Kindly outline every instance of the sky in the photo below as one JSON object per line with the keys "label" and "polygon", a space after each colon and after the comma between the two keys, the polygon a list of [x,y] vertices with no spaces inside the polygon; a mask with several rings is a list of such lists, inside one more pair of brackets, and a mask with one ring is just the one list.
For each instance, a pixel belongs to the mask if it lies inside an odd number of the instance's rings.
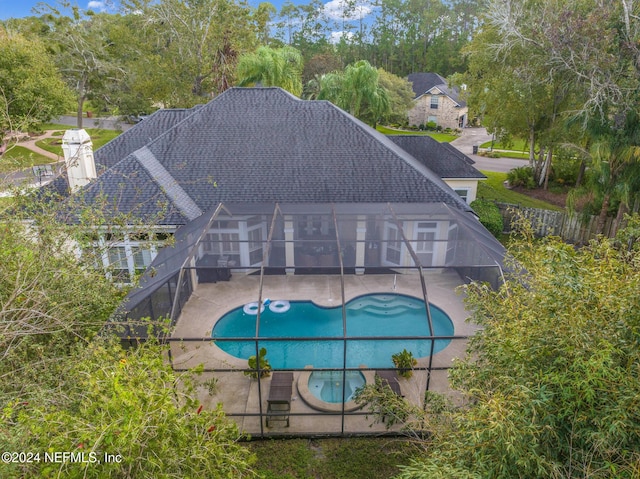
{"label": "sky", "polygon": [[[58,3],[54,0],[47,1],[37,0],[0,0],[0,20],[5,20],[9,18],[20,18],[34,15],[31,9],[39,3],[45,3],[53,5]],[[81,9],[91,9],[97,12],[104,11],[115,11],[107,8],[107,3],[118,3],[116,2],[108,2],[97,0],[78,0],[77,3]],[[325,0],[325,12],[335,18],[341,16],[343,0]],[[368,6],[367,0],[363,0],[360,7],[363,16],[371,12],[371,7]],[[278,12],[285,0],[268,0],[275,6]],[[309,4],[310,0],[290,0],[295,4]],[[256,6],[262,0],[249,0],[248,4]]]}

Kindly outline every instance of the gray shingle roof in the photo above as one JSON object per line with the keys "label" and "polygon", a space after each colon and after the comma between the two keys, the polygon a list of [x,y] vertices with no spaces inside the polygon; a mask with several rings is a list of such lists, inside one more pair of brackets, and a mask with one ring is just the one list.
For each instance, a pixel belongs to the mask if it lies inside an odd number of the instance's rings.
{"label": "gray shingle roof", "polygon": [[428,136],[408,135],[388,136],[388,138],[442,178],[452,179],[456,178],[483,179],[487,178],[475,168],[471,165],[475,162],[454,147],[447,143],[440,143]]}
{"label": "gray shingle roof", "polygon": [[199,105],[191,109],[167,109],[159,110],[149,116],[103,146],[95,151],[94,155],[98,176],[119,161],[159,136],[191,114],[198,109],[201,105]]}
{"label": "gray shingle roof", "polygon": [[[466,212],[470,208],[432,171],[384,136],[328,102],[301,100],[278,88],[232,88],[193,112],[145,145],[145,159],[152,155],[165,171],[153,170],[137,152],[117,163],[84,190],[85,199],[92,202],[106,196],[121,212],[131,209],[142,215],[160,214],[160,209],[153,205],[169,202],[171,206],[163,224],[181,224],[197,210],[206,211],[221,202],[228,203],[377,203],[381,202],[444,203]],[[171,191],[172,178],[181,190]],[[114,160],[102,159],[104,165]]]}
{"label": "gray shingle roof", "polygon": [[414,95],[414,99],[419,97],[435,87],[436,87],[460,106],[462,107],[466,106],[466,102],[460,98],[460,92],[455,88],[449,88],[447,80],[441,76],[435,73],[411,73],[407,78],[412,84]]}

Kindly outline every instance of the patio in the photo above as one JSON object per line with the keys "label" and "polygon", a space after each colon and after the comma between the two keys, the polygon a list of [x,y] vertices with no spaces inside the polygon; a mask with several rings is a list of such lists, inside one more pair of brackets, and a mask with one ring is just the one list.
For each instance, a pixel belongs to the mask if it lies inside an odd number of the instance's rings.
{"label": "patio", "polygon": [[[309,371],[339,371],[341,381],[325,380],[318,396],[327,388],[345,398],[356,388],[341,371],[360,371],[370,384],[378,370],[394,370],[391,356],[411,347],[417,360],[412,379],[400,379],[401,394],[415,405],[423,404],[425,390],[450,394],[447,374],[454,358],[463,356],[468,339],[477,329],[464,321],[469,316],[457,287],[470,281],[483,281],[497,287],[502,277],[503,247],[472,217],[441,204],[395,204],[221,205],[177,231],[172,245],[160,251],[137,289],[131,292],[122,307],[123,341],[136,342],[149,335],[147,318],[171,320],[170,338],[159,325],[153,332],[170,342],[170,362],[177,371],[203,366],[202,382],[216,378],[212,394],[203,386],[199,398],[208,408],[221,404],[225,413],[237,421],[243,431],[254,436],[283,435],[330,435],[386,433],[385,424],[374,425],[363,410],[346,411],[341,402],[320,400],[320,406],[309,395]],[[285,403],[290,420],[265,427],[271,378],[250,379],[247,358],[265,347],[271,364],[281,364],[279,372],[293,372],[292,401]],[[309,301],[322,308],[337,308],[320,314],[331,314],[332,328],[329,333],[308,333],[326,321],[314,312],[282,315],[292,327],[264,337],[262,326],[278,324],[276,312],[262,314],[258,306],[268,298],[277,302]],[[212,339],[212,328],[225,314],[242,307],[230,322],[234,333]],[[438,307],[449,317],[446,328],[439,328],[426,304]],[[241,347],[234,357],[219,347],[226,339]],[[373,294],[387,297],[360,298]],[[305,356],[307,343],[312,356]],[[358,327],[349,330],[358,317]]]}
{"label": "patio", "polygon": [[[229,311],[255,300],[260,287],[260,276],[234,274],[230,281],[214,283],[199,283],[184,307],[171,337],[171,356],[173,367],[179,370],[191,368],[202,364],[207,371],[201,377],[203,382],[215,376],[217,383],[213,397],[206,388],[199,389],[199,398],[206,407],[214,408],[220,402],[225,413],[237,421],[241,430],[254,436],[279,435],[293,435],[364,434],[388,432],[384,424],[373,424],[373,417],[365,415],[367,409],[342,414],[339,406],[335,412],[323,412],[311,407],[300,397],[299,388],[304,388],[305,384],[298,384],[298,377],[306,374],[304,370],[293,371],[294,377],[289,426],[274,420],[269,428],[260,417],[266,413],[271,378],[253,379],[244,375],[242,371],[247,368],[247,361],[229,355],[211,341],[211,331],[216,322]],[[337,275],[278,275],[263,277],[263,297],[278,298],[290,300],[311,300],[320,306],[341,306],[341,292],[344,287],[345,301],[370,293],[397,293],[420,298],[423,294],[418,274],[405,272],[405,274],[344,275],[344,284]],[[446,269],[434,269],[423,272],[429,291],[429,302],[447,312],[454,325],[454,335],[462,338],[453,340],[444,350],[434,355],[429,380],[429,390],[450,394],[446,368],[450,366],[453,358],[462,356],[466,347],[465,337],[472,335],[477,327],[464,321],[468,316],[463,303],[463,296],[454,291],[462,282],[454,271]],[[399,378],[403,394],[413,404],[421,404],[427,387],[428,371],[429,357],[419,358],[417,369],[410,379]],[[361,369],[368,382],[372,382],[375,371],[364,364]]]}

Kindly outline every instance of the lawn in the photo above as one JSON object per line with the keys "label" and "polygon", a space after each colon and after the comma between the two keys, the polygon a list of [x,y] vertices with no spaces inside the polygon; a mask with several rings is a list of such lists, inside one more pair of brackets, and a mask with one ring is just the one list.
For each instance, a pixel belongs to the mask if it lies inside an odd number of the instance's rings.
{"label": "lawn", "polygon": [[11,148],[0,157],[0,172],[3,173],[12,172],[37,165],[48,164],[53,161],[49,158],[41,155],[21,146],[15,146]]}
{"label": "lawn", "polygon": [[[92,128],[87,128],[86,130],[90,137],[92,142],[94,151],[96,150],[122,133],[121,131],[115,130],[98,129]],[[64,131],[60,131],[56,128],[52,137],[37,141],[36,145],[45,150],[61,156],[63,156],[63,152],[61,146],[62,136],[64,135]],[[66,129],[72,128],[74,127],[66,127]]]}
{"label": "lawn", "polygon": [[326,439],[278,439],[254,441],[247,444],[248,448],[256,454],[258,458],[255,468],[258,473],[267,479],[385,479],[399,474],[398,464],[409,464],[411,458],[417,456],[420,450],[415,444],[403,439],[392,438],[328,438]]}
{"label": "lawn", "polygon": [[507,178],[507,173],[483,171],[482,172],[487,178],[487,180],[479,182],[477,198],[484,199],[505,203],[516,204],[525,207],[554,210],[560,210],[562,209],[554,205],[505,188],[504,183]]}
{"label": "lawn", "polygon": [[393,129],[380,125],[376,127],[377,131],[386,135],[408,135],[425,136],[429,136],[433,138],[439,142],[450,142],[458,138],[458,136],[451,134],[430,132],[415,130],[403,130]]}
{"label": "lawn", "polygon": [[516,139],[509,144],[505,143],[488,141],[480,145],[480,148],[494,148],[491,152],[491,157],[500,157],[529,159],[529,150],[528,145],[524,140]]}
{"label": "lawn", "polygon": [[482,148],[491,148],[493,142],[493,149],[499,149],[508,150],[522,152],[528,152],[528,143],[524,140],[519,139],[515,139],[510,143],[502,143],[498,141],[489,141],[484,143],[479,146]]}
{"label": "lawn", "polygon": [[481,155],[484,156],[496,158],[512,158],[525,159],[529,159],[529,153],[523,153],[518,151],[508,150],[503,151],[493,150],[490,155],[483,154],[481,151]]}

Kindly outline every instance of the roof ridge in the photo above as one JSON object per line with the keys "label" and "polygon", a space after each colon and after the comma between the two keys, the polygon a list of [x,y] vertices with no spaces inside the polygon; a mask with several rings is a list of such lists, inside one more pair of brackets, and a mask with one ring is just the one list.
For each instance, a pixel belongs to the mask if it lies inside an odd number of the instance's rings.
{"label": "roof ridge", "polygon": [[189,195],[185,191],[157,159],[148,147],[144,146],[132,154],[140,164],[165,193],[184,216],[191,220],[203,214],[203,212]]}

